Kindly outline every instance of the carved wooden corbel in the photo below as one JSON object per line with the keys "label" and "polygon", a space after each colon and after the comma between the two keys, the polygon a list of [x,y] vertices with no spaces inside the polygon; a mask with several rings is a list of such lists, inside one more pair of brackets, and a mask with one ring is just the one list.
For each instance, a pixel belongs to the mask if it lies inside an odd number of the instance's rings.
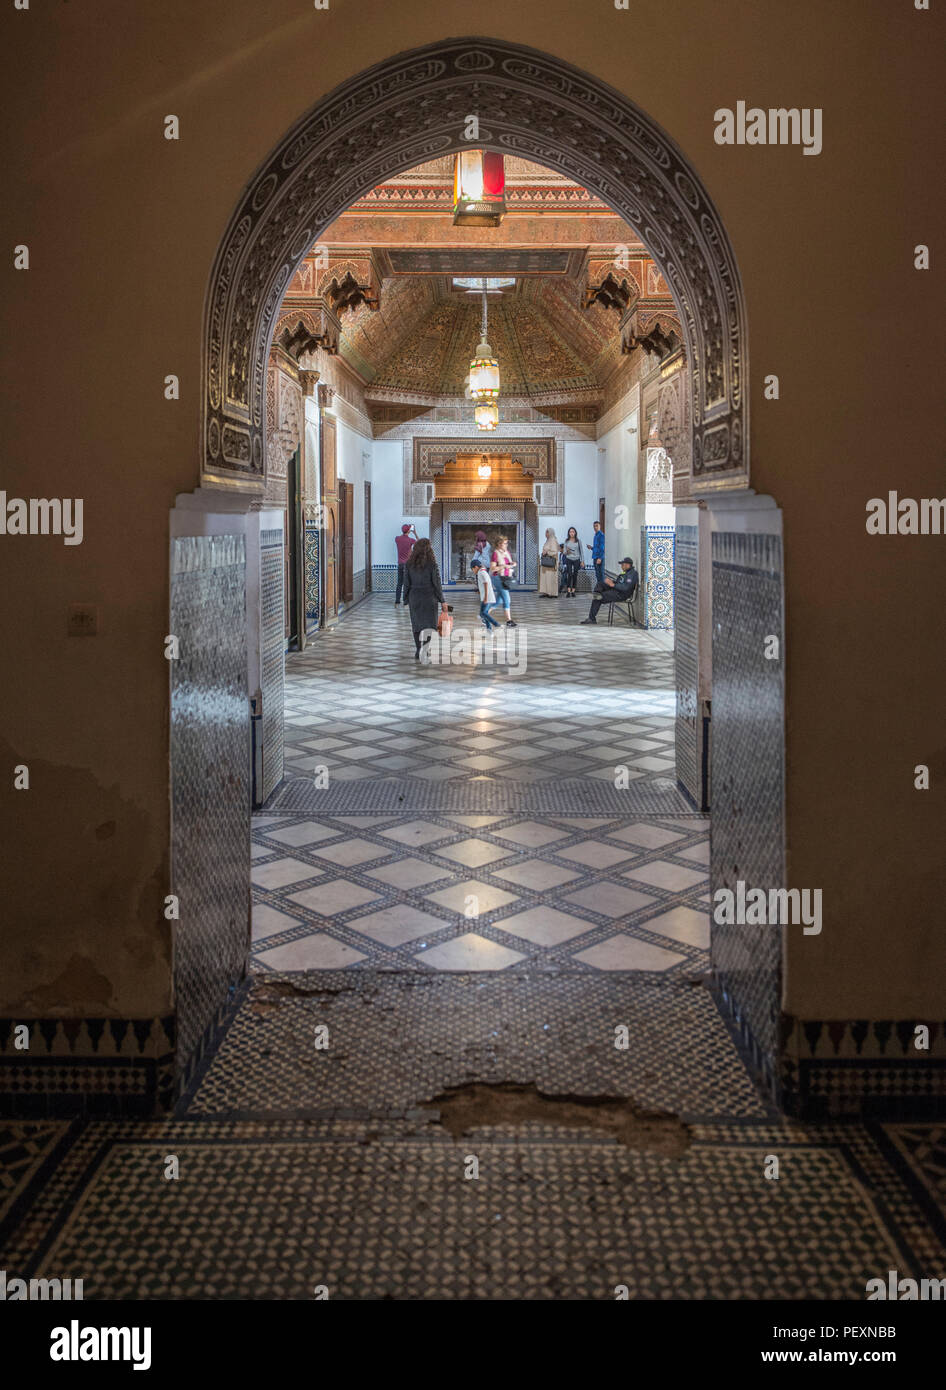
{"label": "carved wooden corbel", "polygon": [[337,315],[347,310],[353,310],[364,303],[371,311],[377,311],[380,306],[380,300],[371,283],[360,283],[348,269],[341,280],[333,279],[326,288],[326,294],[333,310]]}

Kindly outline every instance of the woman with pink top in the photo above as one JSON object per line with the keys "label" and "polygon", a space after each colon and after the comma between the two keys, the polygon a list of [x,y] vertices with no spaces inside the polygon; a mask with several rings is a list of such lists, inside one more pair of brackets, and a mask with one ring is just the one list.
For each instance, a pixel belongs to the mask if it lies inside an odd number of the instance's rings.
{"label": "woman with pink top", "polygon": [[493,552],[490,565],[490,571],[493,576],[499,598],[505,611],[507,626],[518,626],[511,618],[511,603],[510,584],[516,565],[508,549],[508,538],[504,535],[498,538],[497,547]]}

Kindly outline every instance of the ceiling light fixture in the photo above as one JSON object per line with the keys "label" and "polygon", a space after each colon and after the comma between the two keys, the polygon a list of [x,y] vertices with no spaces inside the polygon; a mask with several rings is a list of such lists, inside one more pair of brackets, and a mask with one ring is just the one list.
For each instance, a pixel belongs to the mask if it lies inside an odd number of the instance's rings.
{"label": "ceiling light fixture", "polygon": [[504,192],[504,155],[482,150],[465,150],[455,155],[454,182],[454,225],[499,227],[506,210]]}
{"label": "ceiling light fixture", "polygon": [[[486,281],[482,282],[482,303],[481,340],[470,366],[469,388],[471,397],[476,404],[474,415],[478,428],[488,430],[495,429],[498,419],[498,399],[500,387],[500,377],[498,363],[487,340],[488,318]],[[480,406],[489,408],[481,410]]]}

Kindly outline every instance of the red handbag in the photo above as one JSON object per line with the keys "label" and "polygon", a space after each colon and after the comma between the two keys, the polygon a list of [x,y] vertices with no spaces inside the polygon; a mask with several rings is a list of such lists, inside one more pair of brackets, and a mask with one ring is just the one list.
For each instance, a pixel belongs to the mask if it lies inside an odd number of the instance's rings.
{"label": "red handbag", "polygon": [[449,612],[441,611],[438,620],[438,632],[441,638],[449,638],[452,632],[454,618]]}

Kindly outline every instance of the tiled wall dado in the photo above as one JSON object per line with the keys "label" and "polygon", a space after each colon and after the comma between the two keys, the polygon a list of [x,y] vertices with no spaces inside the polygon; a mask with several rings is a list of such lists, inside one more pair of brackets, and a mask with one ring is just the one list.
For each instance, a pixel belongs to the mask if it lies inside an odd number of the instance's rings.
{"label": "tiled wall dado", "polygon": [[305,596],[305,628],[307,636],[313,635],[318,629],[321,619],[321,579],[320,556],[321,532],[317,519],[307,515],[304,524],[304,574]]}
{"label": "tiled wall dado", "polygon": [[254,761],[258,769],[257,784],[254,789],[254,805],[263,805],[282,779],[284,766],[284,630],[285,620],[284,597],[284,552],[282,527],[262,529],[259,535],[260,670],[262,712],[260,721],[262,736],[260,757]]}
{"label": "tiled wall dado", "polygon": [[669,630],[674,628],[674,592],[675,530],[674,526],[648,524],[641,527],[641,565],[640,576],[643,589],[644,624],[647,628]]}
{"label": "tiled wall dado", "polygon": [[674,579],[675,662],[676,708],[675,729],[676,774],[678,781],[696,808],[704,810],[702,726],[698,681],[698,557],[699,528],[695,525],[677,525],[676,532]]}
{"label": "tiled wall dado", "polygon": [[175,924],[174,985],[177,1016],[177,1072],[180,1077],[192,1065],[229,992],[243,976],[249,948],[249,882],[250,744],[245,597],[245,539],[243,533],[177,537],[171,544],[171,630],[180,640],[180,658],[170,662],[171,714],[172,894],[178,898],[180,919]]}
{"label": "tiled wall dado", "polygon": [[[780,533],[722,529],[731,523],[724,509],[719,515],[714,508],[712,543],[712,589],[713,617],[711,889],[734,888],[740,879],[750,887],[766,889],[784,887],[784,685],[782,661],[765,658],[767,636],[783,634],[782,542]],[[768,1088],[777,1091],[782,957],[780,928],[751,925],[722,925],[712,922],[712,962],[719,987]],[[778,526],[778,512],[762,509],[749,524]]]}
{"label": "tiled wall dado", "polygon": [[[946,1017],[921,1019],[849,1019],[809,1020],[786,1015],[781,1019],[780,1102],[788,1113],[809,1118],[879,1115],[909,1118],[942,1117],[946,1112]],[[917,1050],[916,1028],[921,1022],[928,1028],[928,1047],[923,1051]]]}

